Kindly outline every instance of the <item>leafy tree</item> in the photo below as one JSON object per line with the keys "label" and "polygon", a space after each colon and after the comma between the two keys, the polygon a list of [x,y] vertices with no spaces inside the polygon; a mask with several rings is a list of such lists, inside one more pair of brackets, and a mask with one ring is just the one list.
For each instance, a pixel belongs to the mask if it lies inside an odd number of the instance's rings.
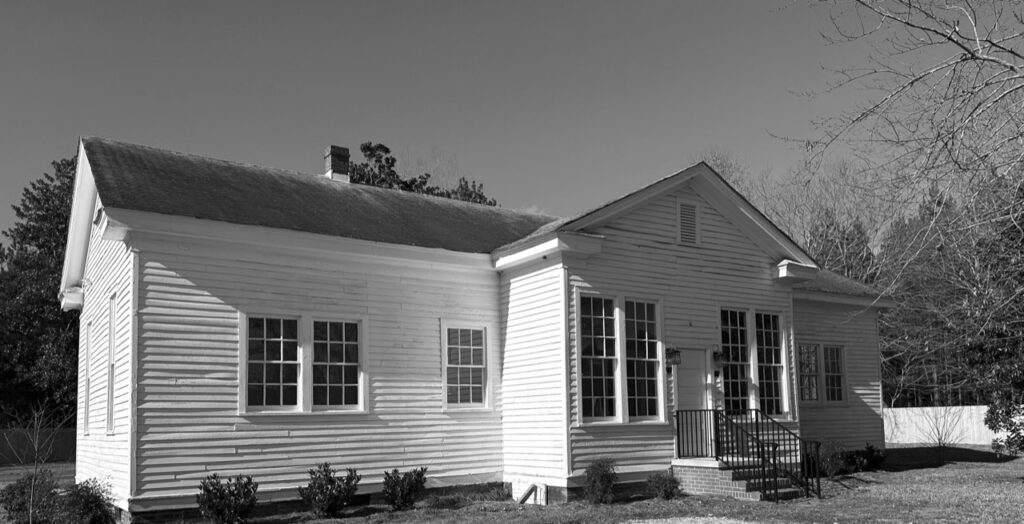
{"label": "leafy tree", "polygon": [[18,222],[2,234],[3,241],[0,245],[0,410],[10,415],[24,416],[41,404],[64,414],[75,413],[77,365],[78,311],[62,312],[57,301],[62,270],[73,189],[75,159],[64,159],[52,162],[53,174],[47,173],[24,189],[20,203],[14,207]]}
{"label": "leafy tree", "polygon": [[365,159],[364,163],[350,164],[350,180],[354,183],[418,193],[493,206],[497,206],[497,201],[486,196],[483,191],[483,184],[460,177],[455,188],[445,188],[431,184],[431,175],[427,173],[405,179],[398,173],[397,166],[398,162],[386,145],[378,143],[366,142],[359,147]]}

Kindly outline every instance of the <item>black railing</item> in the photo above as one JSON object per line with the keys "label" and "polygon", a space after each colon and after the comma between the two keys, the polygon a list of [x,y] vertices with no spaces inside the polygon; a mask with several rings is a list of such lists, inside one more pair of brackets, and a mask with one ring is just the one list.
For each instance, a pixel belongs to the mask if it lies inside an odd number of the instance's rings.
{"label": "black railing", "polygon": [[764,500],[769,497],[769,492],[773,491],[771,499],[778,500],[777,444],[760,439],[740,424],[734,421],[724,411],[715,411],[716,440],[716,459],[737,469],[747,482],[754,481]]}
{"label": "black railing", "polygon": [[[805,496],[821,496],[820,477],[820,442],[803,438],[760,410],[755,409],[722,411],[705,409],[701,410],[681,410],[676,412],[676,453],[678,457],[713,457],[732,466],[746,467],[750,464],[733,464],[741,457],[747,457],[755,461],[770,459],[768,466],[777,477],[779,473],[791,479],[803,492]],[[769,479],[763,478],[759,481],[763,484]]]}

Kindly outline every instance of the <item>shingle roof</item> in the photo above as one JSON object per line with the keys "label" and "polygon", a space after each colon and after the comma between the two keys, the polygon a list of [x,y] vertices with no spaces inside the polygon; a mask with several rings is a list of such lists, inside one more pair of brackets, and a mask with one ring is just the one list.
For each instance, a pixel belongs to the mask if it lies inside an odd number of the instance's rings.
{"label": "shingle roof", "polygon": [[793,285],[794,289],[823,292],[833,294],[837,294],[864,297],[881,297],[881,292],[872,287],[849,278],[827,270],[821,270],[816,273],[814,278],[810,280],[798,283]]}
{"label": "shingle roof", "polygon": [[236,163],[93,137],[82,138],[102,205],[109,207],[292,230],[381,242],[484,254],[524,237],[557,218],[553,217],[387,189],[334,181],[322,176]]}

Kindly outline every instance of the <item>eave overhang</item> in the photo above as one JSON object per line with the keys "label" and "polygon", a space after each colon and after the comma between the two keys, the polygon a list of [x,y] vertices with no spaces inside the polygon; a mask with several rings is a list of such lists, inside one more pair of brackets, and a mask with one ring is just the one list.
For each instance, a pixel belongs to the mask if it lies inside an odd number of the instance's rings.
{"label": "eave overhang", "polygon": [[819,302],[863,307],[864,308],[878,308],[882,309],[896,307],[895,301],[890,298],[883,295],[873,296],[868,296],[850,295],[820,291],[793,289],[793,300],[802,301]]}
{"label": "eave overhang", "polygon": [[547,258],[555,254],[571,254],[586,258],[601,252],[603,236],[560,231],[552,234],[545,240],[523,248],[496,254],[492,257],[495,269],[503,271],[533,263]]}
{"label": "eave overhang", "polygon": [[93,220],[93,212],[96,206],[98,196],[90,165],[81,141],[80,140],[78,150],[71,214],[70,212],[64,260],[58,297],[63,311],[82,309],[84,296],[84,277],[86,260]]}

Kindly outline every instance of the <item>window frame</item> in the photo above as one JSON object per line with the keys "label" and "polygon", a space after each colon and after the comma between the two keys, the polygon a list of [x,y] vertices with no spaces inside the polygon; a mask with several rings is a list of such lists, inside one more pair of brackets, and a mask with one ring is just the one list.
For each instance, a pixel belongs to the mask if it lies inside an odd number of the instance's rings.
{"label": "window frame", "polygon": [[725,310],[745,314],[745,326],[748,357],[747,366],[747,409],[761,410],[760,362],[758,356],[756,315],[773,315],[778,317],[781,355],[781,389],[779,397],[780,405],[780,413],[769,415],[775,418],[786,420],[795,420],[796,414],[795,403],[793,393],[793,376],[791,371],[793,350],[796,346],[792,334],[791,317],[783,310],[745,306],[725,302],[717,304],[717,311],[719,338],[715,346],[717,352],[721,346],[721,313]]}
{"label": "window frame", "polygon": [[91,349],[92,335],[92,321],[86,322],[84,340],[84,358],[85,362],[84,371],[83,419],[83,435],[88,436],[90,433],[90,421],[91,391],[91,376],[92,368],[91,361],[92,353]]}
{"label": "window frame", "polygon": [[[303,332],[301,320],[299,325],[300,379],[302,405],[309,407],[308,412],[321,413],[361,413],[366,412],[367,392],[366,354],[367,340],[367,322],[362,319],[344,319],[321,316],[308,316],[308,329],[305,333],[308,338],[306,346],[309,350],[303,351]],[[358,360],[357,377],[358,385],[357,390],[358,400],[355,405],[316,405],[313,398],[314,334],[314,322],[354,323],[357,327],[357,356]]]}
{"label": "window frame", "polygon": [[[488,411],[493,410],[490,367],[492,361],[490,353],[492,345],[490,339],[492,329],[488,323],[477,320],[465,320],[454,318],[439,318],[440,389],[442,411]],[[448,357],[447,353],[448,337],[448,329],[457,329],[480,330],[483,335],[483,354],[482,377],[483,381],[482,402],[450,403],[447,396],[447,379]]]}
{"label": "window frame", "polygon": [[106,368],[107,386],[106,397],[106,435],[115,435],[114,422],[114,389],[116,374],[115,363],[117,336],[117,293],[113,292],[109,294],[108,307],[108,346]]}
{"label": "window frame", "polygon": [[[802,407],[814,408],[845,407],[849,405],[850,392],[847,344],[828,342],[823,342],[819,340],[800,342],[798,346],[813,346],[815,350],[815,360],[817,368],[817,400],[804,400],[801,396],[797,397]],[[841,390],[843,398],[839,400],[827,400],[825,379],[826,375],[825,364],[825,347],[834,348],[839,348],[840,354],[841,377],[842,383]],[[801,374],[797,369],[798,382]]]}
{"label": "window frame", "polygon": [[[348,414],[364,414],[369,412],[367,357],[370,340],[367,327],[369,323],[365,317],[338,315],[334,316],[318,313],[256,310],[238,312],[238,375],[237,410],[239,415],[250,416],[285,415]],[[248,321],[250,317],[297,320],[298,393],[296,406],[248,406]],[[358,334],[358,403],[353,406],[313,406],[313,330],[315,321],[353,323],[357,324]]]}
{"label": "window frame", "polygon": [[[572,337],[575,348],[575,354],[576,392],[575,399],[577,415],[575,424],[579,426],[622,425],[634,424],[643,425],[659,425],[668,424],[666,359],[664,337],[664,301],[659,297],[644,296],[626,293],[605,293],[573,286],[573,332]],[[615,415],[606,417],[583,417],[582,365],[583,357],[582,353],[581,302],[582,297],[594,297],[611,300],[614,309],[615,331],[614,336],[616,353],[614,374],[615,384]],[[625,305],[627,301],[654,305],[657,337],[657,407],[658,411],[656,416],[630,417],[628,410],[628,393],[626,339],[626,314]]]}

